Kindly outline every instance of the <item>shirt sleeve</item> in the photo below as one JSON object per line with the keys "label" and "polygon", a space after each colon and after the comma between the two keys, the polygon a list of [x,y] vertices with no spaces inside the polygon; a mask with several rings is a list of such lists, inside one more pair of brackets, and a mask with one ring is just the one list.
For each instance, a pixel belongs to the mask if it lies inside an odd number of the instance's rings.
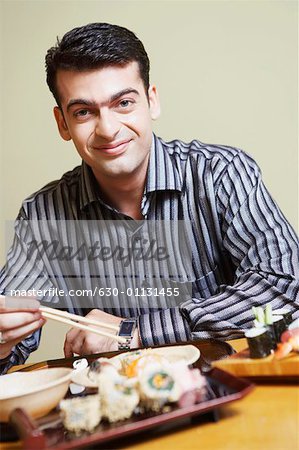
{"label": "shirt sleeve", "polygon": [[[15,223],[15,232],[13,244],[7,255],[7,261],[0,274],[0,292],[2,295],[15,296],[18,290],[25,295],[25,293],[33,289],[36,291],[40,290],[47,291],[51,286],[51,282],[44,273],[41,258],[35,258],[34,255],[28,256],[28,244],[32,241],[32,236],[29,224],[22,211]],[[41,330],[38,331],[29,336],[13,348],[10,356],[0,361],[0,373],[4,375],[11,366],[24,363],[32,351],[37,350],[40,340]]]}
{"label": "shirt sleeve", "polygon": [[14,347],[13,348],[11,354],[7,357],[1,360],[0,361],[0,374],[3,375],[13,366],[23,364],[29,356],[31,352],[35,351],[38,347],[40,339],[41,331],[42,330],[38,330],[24,340]]}
{"label": "shirt sleeve", "polygon": [[42,258],[38,257],[39,249],[34,243],[35,242],[29,221],[24,212],[21,210],[14,226],[15,230],[13,243],[8,253],[6,263],[0,273],[0,293],[5,294],[10,296],[14,296],[18,293],[24,293],[31,290],[38,291],[48,292],[52,285],[51,281],[45,272]]}
{"label": "shirt sleeve", "polygon": [[292,311],[294,319],[299,316],[299,284],[298,275],[299,265],[298,238],[263,184],[259,168],[246,154],[239,152],[221,173],[215,186],[215,192],[218,221],[217,227],[220,227],[223,255],[233,274],[233,281],[219,284],[214,295],[204,298],[199,291],[193,292],[192,297],[183,303],[179,307],[146,314],[139,317],[140,336],[144,345],[152,345],[191,339],[232,339],[244,336],[244,329],[252,326],[252,306],[264,306],[269,303],[276,309],[284,307]]}

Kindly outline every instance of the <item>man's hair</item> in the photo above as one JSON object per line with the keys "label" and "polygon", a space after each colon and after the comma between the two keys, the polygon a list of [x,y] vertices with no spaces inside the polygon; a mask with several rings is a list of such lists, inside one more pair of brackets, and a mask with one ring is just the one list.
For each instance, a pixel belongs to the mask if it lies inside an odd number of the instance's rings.
{"label": "man's hair", "polygon": [[123,27],[106,23],[92,23],[84,26],[75,28],[65,34],[61,40],[57,39],[57,44],[48,50],[45,59],[46,64],[47,82],[48,86],[56,101],[58,106],[60,106],[60,100],[56,82],[57,71],[60,70],[82,71],[98,69],[112,65],[117,66],[124,66],[131,62],[136,61],[138,64],[140,75],[144,85],[146,94],[148,93],[149,83],[149,73],[150,65],[148,56],[141,41],[136,36],[133,32]]}

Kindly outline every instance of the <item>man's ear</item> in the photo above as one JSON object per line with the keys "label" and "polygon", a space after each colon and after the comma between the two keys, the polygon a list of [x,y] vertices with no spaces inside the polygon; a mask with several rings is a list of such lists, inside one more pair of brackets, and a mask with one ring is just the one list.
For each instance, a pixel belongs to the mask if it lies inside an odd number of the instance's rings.
{"label": "man's ear", "polygon": [[71,140],[71,137],[69,133],[68,128],[65,121],[64,117],[60,108],[56,106],[53,110],[55,118],[58,128],[60,134],[63,139],[67,141]]}
{"label": "man's ear", "polygon": [[150,110],[150,114],[152,119],[155,120],[160,116],[160,112],[161,112],[159,96],[157,91],[156,86],[152,85],[149,88],[148,93],[148,97]]}

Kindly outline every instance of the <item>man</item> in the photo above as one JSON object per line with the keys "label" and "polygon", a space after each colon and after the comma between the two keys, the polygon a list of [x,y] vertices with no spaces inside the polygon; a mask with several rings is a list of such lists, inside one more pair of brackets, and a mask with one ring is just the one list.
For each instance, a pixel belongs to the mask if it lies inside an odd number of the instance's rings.
{"label": "man", "polygon": [[[231,147],[207,145],[195,140],[188,144],[177,140],[166,143],[152,134],[151,122],[159,116],[160,108],[156,87],[149,84],[149,60],[142,44],[131,31],[118,26],[96,23],[71,30],[46,55],[47,83],[57,102],[54,112],[60,135],[65,140],[72,140],[83,161],[82,165],[34,194],[24,202],[18,218],[14,243],[1,277],[2,294],[13,295],[21,288],[27,292],[33,289],[39,290],[41,300],[92,318],[119,326],[119,335],[128,324],[127,343],[130,348],[196,339],[241,337],[252,321],[251,307],[271,303],[274,308],[288,307],[298,317],[298,242],[294,232],[263,185],[259,169],[251,158],[240,150]],[[30,299],[29,310],[22,310],[28,303],[8,298],[2,300],[0,320],[2,369],[4,373],[12,364],[21,362],[38,346],[40,328],[44,322],[35,300]],[[64,350],[67,356],[117,349],[116,341],[73,329],[67,333]],[[163,234],[165,242],[171,240],[173,245],[172,258],[169,258],[169,246],[159,246],[151,258],[146,258],[135,238],[139,236],[143,243],[160,241]],[[131,241],[128,247],[135,256],[124,262],[122,241]],[[88,292],[83,300],[70,294],[74,287]],[[92,239],[92,254],[81,254]],[[55,255],[49,251],[49,243],[57,242]],[[95,241],[101,243],[99,252],[95,258]],[[116,248],[121,255],[111,251],[111,242],[117,243]],[[19,301],[21,306],[7,307],[10,301]],[[77,250],[66,258],[65,251],[71,252],[77,241]],[[100,300],[94,294],[101,289],[105,291]],[[118,289],[112,299],[111,291],[116,285]],[[144,256],[137,262],[136,251]],[[110,247],[103,245],[108,235]],[[171,301],[166,298],[165,292],[170,293]],[[192,283],[192,291],[184,288]]]}

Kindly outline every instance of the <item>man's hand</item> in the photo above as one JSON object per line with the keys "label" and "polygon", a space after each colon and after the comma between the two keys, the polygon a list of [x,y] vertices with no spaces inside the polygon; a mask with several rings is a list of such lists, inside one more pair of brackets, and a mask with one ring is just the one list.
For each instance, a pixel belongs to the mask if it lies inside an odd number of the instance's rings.
{"label": "man's hand", "polygon": [[39,308],[40,305],[38,301],[29,297],[8,297],[0,296],[0,359],[4,359],[5,357],[9,356],[13,347],[24,339],[42,326],[43,326],[46,321],[41,315]]}
{"label": "man's hand", "polygon": [[[89,332],[83,331],[73,328],[67,333],[64,345],[64,351],[65,357],[71,357],[75,354],[82,355],[118,350],[118,344],[116,340]],[[84,317],[119,326],[123,318],[108,314],[98,309],[94,309]],[[140,345],[137,330],[132,341],[132,348]],[[116,334],[118,333],[105,327],[101,329],[112,334]]]}

